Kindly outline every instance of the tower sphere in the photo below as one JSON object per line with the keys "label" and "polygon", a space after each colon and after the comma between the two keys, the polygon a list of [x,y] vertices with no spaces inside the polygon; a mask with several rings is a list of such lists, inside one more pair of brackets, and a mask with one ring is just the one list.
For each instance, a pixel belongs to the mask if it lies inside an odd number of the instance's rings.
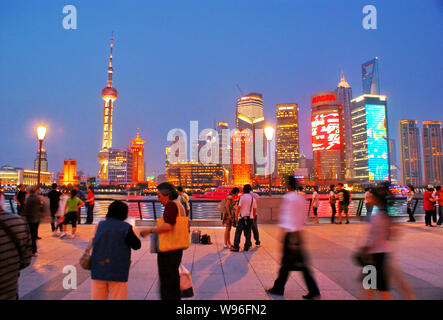
{"label": "tower sphere", "polygon": [[105,87],[102,91],[102,99],[106,101],[111,100],[113,101],[117,99],[117,90],[113,87]]}

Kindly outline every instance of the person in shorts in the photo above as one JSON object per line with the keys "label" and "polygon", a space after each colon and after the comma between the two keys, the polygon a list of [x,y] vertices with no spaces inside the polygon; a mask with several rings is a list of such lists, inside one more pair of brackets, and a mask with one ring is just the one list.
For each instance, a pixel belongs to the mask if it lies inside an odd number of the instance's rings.
{"label": "person in shorts", "polygon": [[237,201],[237,197],[239,193],[239,188],[234,187],[227,197],[225,199],[225,203],[222,220],[222,224],[225,226],[224,239],[224,248],[229,248],[233,245],[230,240],[230,235],[231,229],[234,224],[235,218],[235,212],[236,208],[235,206]]}
{"label": "person in shorts", "polygon": [[72,188],[71,192],[71,196],[66,200],[65,211],[63,226],[63,231],[60,235],[60,239],[66,236],[67,227],[68,223],[72,225],[72,231],[70,239],[75,237],[78,217],[78,212],[81,207],[84,206],[84,202],[77,197],[77,190]]}
{"label": "person in shorts", "polygon": [[337,195],[339,202],[339,220],[338,224],[342,224],[342,214],[343,212],[346,216],[346,224],[349,224],[349,217],[348,213],[349,209],[349,205],[351,200],[351,196],[349,191],[345,189],[344,190],[344,185],[342,183],[338,183],[337,187],[338,191],[337,190]]}

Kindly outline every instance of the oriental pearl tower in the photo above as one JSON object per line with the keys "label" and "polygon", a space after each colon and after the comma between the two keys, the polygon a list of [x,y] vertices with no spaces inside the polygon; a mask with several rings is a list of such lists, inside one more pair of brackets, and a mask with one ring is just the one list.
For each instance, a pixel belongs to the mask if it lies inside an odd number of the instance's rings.
{"label": "oriental pearl tower", "polygon": [[112,122],[113,108],[114,102],[117,98],[117,91],[112,85],[112,77],[113,69],[112,64],[113,34],[111,38],[110,51],[110,56],[108,70],[108,78],[107,85],[102,91],[102,98],[104,101],[104,108],[103,131],[102,146],[100,151],[98,155],[98,159],[101,166],[97,177],[101,180],[101,184],[108,184],[108,173],[109,153],[109,149],[112,148]]}

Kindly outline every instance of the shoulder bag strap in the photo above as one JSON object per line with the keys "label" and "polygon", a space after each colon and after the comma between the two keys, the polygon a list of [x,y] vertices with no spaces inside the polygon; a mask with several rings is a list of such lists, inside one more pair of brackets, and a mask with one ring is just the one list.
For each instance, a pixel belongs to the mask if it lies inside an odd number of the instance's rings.
{"label": "shoulder bag strap", "polygon": [[6,223],[0,217],[0,225],[9,237],[14,244],[19,255],[20,261],[22,261],[23,255],[21,249],[20,249],[21,247],[18,239],[14,233]]}
{"label": "shoulder bag strap", "polygon": [[251,203],[249,213],[249,218],[250,216],[252,211],[252,207],[254,199],[254,198],[251,194]]}

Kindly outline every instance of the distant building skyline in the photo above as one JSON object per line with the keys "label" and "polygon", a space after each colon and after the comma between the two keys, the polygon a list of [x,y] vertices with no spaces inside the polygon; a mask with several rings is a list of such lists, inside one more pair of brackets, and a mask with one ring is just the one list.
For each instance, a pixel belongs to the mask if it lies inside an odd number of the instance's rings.
{"label": "distant building skyline", "polygon": [[403,185],[419,186],[423,184],[422,163],[421,141],[419,128],[417,126],[417,120],[399,120],[399,139],[400,153],[401,181]]}
{"label": "distant building skyline", "polygon": [[443,141],[442,132],[441,121],[423,121],[422,127],[423,155],[424,174],[425,180],[425,184],[436,185],[443,185]]}

